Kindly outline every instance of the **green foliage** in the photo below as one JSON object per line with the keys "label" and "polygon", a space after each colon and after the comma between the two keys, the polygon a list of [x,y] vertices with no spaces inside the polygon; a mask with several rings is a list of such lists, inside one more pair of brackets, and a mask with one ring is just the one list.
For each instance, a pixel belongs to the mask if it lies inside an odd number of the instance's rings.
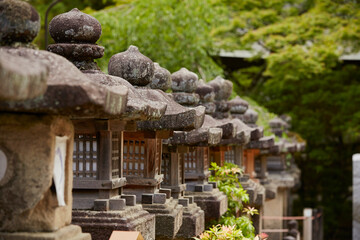
{"label": "green foliage", "polygon": [[242,187],[238,179],[238,177],[244,172],[237,165],[230,163],[225,163],[225,166],[223,167],[218,166],[216,163],[212,162],[210,170],[214,173],[209,179],[209,181],[217,182],[219,190],[223,192],[227,195],[228,199],[228,215],[236,215],[237,210],[242,209],[242,202],[246,203],[249,201],[249,197],[245,190]]}
{"label": "green foliage", "polygon": [[[228,74],[228,78],[234,81],[238,93],[246,94],[276,114],[288,113],[292,118],[293,130],[300,133],[307,142],[307,159],[298,162],[302,170],[302,188],[300,192],[302,201],[296,207],[324,207],[326,239],[351,239],[351,207],[349,186],[351,186],[351,154],[360,150],[360,109],[359,66],[339,61],[341,55],[359,51],[360,27],[360,5],[357,1],[303,0],[261,0],[235,1],[227,0],[231,17],[231,25],[213,30],[218,46],[229,50],[250,49],[256,43],[261,46],[267,55],[253,57],[246,66]],[[260,118],[258,124],[264,124]]]}
{"label": "green foliage", "polygon": [[240,229],[237,229],[233,226],[218,225],[211,227],[211,228],[200,235],[199,238],[193,238],[196,240],[245,240],[249,238],[245,238]]}
{"label": "green foliage", "polygon": [[106,71],[108,61],[111,56],[117,53],[125,50],[131,45],[136,45],[142,53],[158,63],[172,72],[179,70],[180,67],[185,67],[192,71],[197,72],[205,80],[222,73],[222,69],[214,62],[210,55],[214,50],[213,43],[210,33],[212,29],[223,24],[227,21],[226,12],[226,8],[217,1],[199,0],[163,0],[145,1],[135,0],[128,4],[122,4],[99,11],[87,11],[100,21],[103,29],[103,34],[98,44],[105,46],[105,56],[98,61],[101,68]]}
{"label": "green foliage", "polygon": [[242,236],[250,238],[254,237],[254,232],[255,230],[250,219],[253,214],[258,214],[256,209],[250,208],[245,208],[246,216],[236,217],[236,213],[243,208],[243,203],[248,203],[249,197],[245,190],[242,187],[238,179],[238,177],[244,172],[237,165],[230,163],[225,163],[224,167],[219,167],[216,163],[212,162],[210,170],[213,171],[213,175],[208,180],[217,182],[219,190],[223,192],[227,195],[228,199],[228,209],[226,213],[221,218],[219,223],[225,226],[233,226],[233,228],[237,230],[241,230]]}

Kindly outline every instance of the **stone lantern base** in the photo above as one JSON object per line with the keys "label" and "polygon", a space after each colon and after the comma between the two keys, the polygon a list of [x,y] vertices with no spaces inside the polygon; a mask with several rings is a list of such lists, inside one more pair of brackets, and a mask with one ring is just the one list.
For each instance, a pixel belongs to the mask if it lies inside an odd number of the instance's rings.
{"label": "stone lantern base", "polygon": [[191,239],[196,236],[197,236],[202,233],[205,229],[205,220],[204,211],[193,202],[193,198],[190,198],[190,203],[186,206],[184,206],[183,218],[183,222],[181,227],[177,235],[176,234],[176,239]]}
{"label": "stone lantern base", "polygon": [[219,191],[219,189],[215,188],[211,191],[193,192],[186,191],[185,194],[187,196],[192,196],[194,197],[194,201],[205,213],[205,221],[207,222],[212,220],[219,219],[227,210],[228,206],[228,202],[227,198],[225,194]]}
{"label": "stone lantern base", "polygon": [[69,225],[67,226],[62,228],[54,232],[16,232],[12,233],[4,232],[0,232],[0,239],[3,240],[25,240],[23,239],[30,240],[91,240],[91,237],[89,233],[82,233],[81,229],[79,226],[73,225]]}
{"label": "stone lantern base", "polygon": [[93,240],[107,240],[110,238],[112,231],[116,230],[123,231],[139,231],[144,239],[151,240],[155,240],[155,219],[154,215],[150,214],[146,211],[145,212],[140,204],[135,206],[126,206],[123,210],[113,211],[101,211],[79,210],[73,210],[72,223],[81,226],[84,232],[90,233]]}
{"label": "stone lantern base", "polygon": [[155,214],[156,224],[156,239],[173,239],[178,232],[182,224],[183,220],[183,206],[178,204],[178,200],[176,200],[171,197],[165,200],[165,203],[142,204],[144,210],[145,210],[152,214]]}

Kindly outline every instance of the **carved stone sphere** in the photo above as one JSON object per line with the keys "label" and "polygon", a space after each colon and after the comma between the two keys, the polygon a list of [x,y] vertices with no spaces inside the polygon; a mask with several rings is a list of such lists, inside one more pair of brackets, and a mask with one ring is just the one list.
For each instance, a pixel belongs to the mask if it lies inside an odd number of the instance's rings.
{"label": "carved stone sphere", "polygon": [[190,71],[185,68],[182,68],[178,71],[173,73],[172,76],[172,90],[175,92],[182,92],[193,93],[196,89],[198,85],[198,76],[194,73]]}
{"label": "carved stone sphere", "polygon": [[129,82],[133,85],[141,86],[145,86],[149,84],[154,74],[154,64],[152,60],[140,53],[137,47],[131,45],[127,51],[116,54],[111,57],[109,62],[108,69],[109,74],[123,78]]}
{"label": "carved stone sphere", "polygon": [[164,91],[165,91],[172,87],[171,86],[172,83],[171,74],[167,69],[161,67],[158,63],[154,63],[154,74],[152,78],[151,77],[150,87],[153,89],[160,89]]}
{"label": "carved stone sphere", "polygon": [[99,21],[93,17],[80,11],[76,7],[70,11],[59,15],[58,15],[52,19],[49,25],[49,31],[52,38],[58,43],[94,43],[100,38],[102,30]]}
{"label": "carved stone sphere", "polygon": [[2,0],[0,3],[0,45],[10,45],[16,42],[28,43],[32,42],[37,35],[39,31],[40,27],[40,18],[38,12],[29,4],[27,2],[15,0]]}

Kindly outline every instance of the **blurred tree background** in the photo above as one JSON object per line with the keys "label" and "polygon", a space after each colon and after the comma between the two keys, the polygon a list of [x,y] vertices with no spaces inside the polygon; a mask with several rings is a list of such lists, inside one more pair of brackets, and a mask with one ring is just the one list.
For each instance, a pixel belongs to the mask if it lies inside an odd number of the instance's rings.
{"label": "blurred tree background", "polygon": [[[131,45],[137,45],[141,52],[172,72],[184,67],[197,73],[207,82],[217,75],[221,75],[233,81],[236,93],[242,96],[248,96],[263,105],[276,114],[286,113],[292,117],[292,130],[298,132],[307,142],[307,158],[298,162],[302,170],[302,184],[299,201],[295,205],[296,214],[301,216],[303,207],[323,207],[325,216],[325,239],[351,239],[352,213],[351,199],[352,171],[351,155],[356,152],[360,152],[360,75],[359,62],[342,62],[341,55],[359,52],[360,34],[360,4],[355,0],[160,0],[105,0],[101,1],[89,0],[63,0],[50,11],[49,20],[56,15],[76,7],[96,17],[102,25],[103,32],[98,44],[105,47],[105,56],[97,62],[106,73],[109,58],[114,54],[125,50]],[[231,69],[224,65],[218,56],[220,51],[252,50],[255,44],[260,50],[236,69]],[[29,2],[37,8],[43,18],[50,1],[34,0]],[[35,40],[39,47],[44,48],[43,33]]]}

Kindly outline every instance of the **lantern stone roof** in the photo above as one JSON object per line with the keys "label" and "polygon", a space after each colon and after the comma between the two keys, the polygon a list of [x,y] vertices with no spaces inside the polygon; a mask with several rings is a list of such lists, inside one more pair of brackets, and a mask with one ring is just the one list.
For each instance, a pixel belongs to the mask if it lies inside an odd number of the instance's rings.
{"label": "lantern stone roof", "polygon": [[47,81],[49,72],[46,65],[41,64],[41,62],[35,61],[19,56],[12,55],[1,50],[0,61],[0,76],[1,81],[0,88],[0,101],[13,101],[31,99],[39,96],[44,94],[46,90],[47,86]]}
{"label": "lantern stone roof", "polygon": [[263,137],[256,141],[250,141],[247,145],[246,147],[249,149],[265,149],[269,150],[270,148],[274,146],[275,140],[273,136],[266,136],[268,137]]}
{"label": "lantern stone roof", "polygon": [[215,145],[220,143],[223,133],[223,129],[219,127],[214,126],[213,123],[214,119],[209,115],[205,115],[203,125],[198,129],[193,130],[188,132],[182,131],[174,132],[174,135],[169,139],[168,144],[173,145],[178,145],[199,146],[204,146]]}
{"label": "lantern stone roof", "polygon": [[[153,63],[150,59],[140,53],[137,47],[131,45],[128,50],[122,53],[118,53],[111,58],[109,64],[109,74],[125,78],[123,79],[130,78],[129,83],[135,86],[135,91],[140,95],[140,99],[132,99],[135,101],[141,100],[150,101],[157,103],[166,105],[166,109],[162,117],[156,121],[142,121],[137,123],[138,130],[190,130],[198,128],[203,124],[205,112],[205,108],[203,107],[187,108],[179,104],[166,94],[163,90],[166,90],[171,84],[171,77],[169,72],[165,69],[155,65]],[[144,87],[145,83],[149,86]]]}
{"label": "lantern stone roof", "polygon": [[108,75],[98,70],[88,70],[83,72],[92,82],[97,83],[110,88],[110,89],[120,87],[127,88],[128,92],[126,98],[126,103],[125,110],[121,117],[124,120],[130,121],[145,120],[155,120],[159,119],[164,115],[168,105],[164,102],[154,101],[148,98],[143,92],[139,91],[127,81],[119,77]]}
{"label": "lantern stone roof", "polygon": [[[0,102],[0,110],[7,111],[41,113],[45,113],[66,115],[74,117],[100,117],[109,116],[107,117],[121,116],[126,107],[126,97],[128,89],[121,86],[112,88],[98,84],[92,82],[80,71],[73,65],[65,59],[55,54],[44,51],[36,50],[25,48],[10,48],[2,47],[0,50],[0,56],[4,53],[36,63],[46,67],[48,71],[47,84],[46,92],[42,95],[31,99],[20,101],[12,100]],[[16,87],[23,88],[23,84]],[[8,81],[2,78],[2,81]],[[12,79],[7,80],[12,82]],[[22,70],[18,70],[20,73]]]}

